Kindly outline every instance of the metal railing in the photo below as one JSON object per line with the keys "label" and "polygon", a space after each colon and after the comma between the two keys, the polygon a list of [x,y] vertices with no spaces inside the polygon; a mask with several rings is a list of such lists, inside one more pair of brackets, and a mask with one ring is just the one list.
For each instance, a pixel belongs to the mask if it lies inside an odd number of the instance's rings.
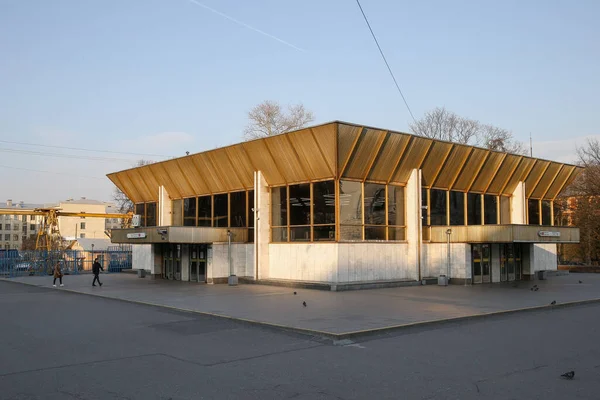
{"label": "metal railing", "polygon": [[0,277],[39,276],[48,275],[52,275],[54,270],[55,263],[60,263],[62,273],[66,275],[73,275],[85,273],[91,273],[93,263],[95,258],[98,258],[100,263],[103,267],[105,272],[120,272],[124,269],[128,269],[132,267],[132,252],[126,250],[88,251],[65,250],[65,251],[17,251],[0,255]]}

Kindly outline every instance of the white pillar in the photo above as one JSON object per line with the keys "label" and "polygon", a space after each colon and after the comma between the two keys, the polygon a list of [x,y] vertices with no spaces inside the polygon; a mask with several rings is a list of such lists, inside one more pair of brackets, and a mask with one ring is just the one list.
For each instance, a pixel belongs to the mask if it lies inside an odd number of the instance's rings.
{"label": "white pillar", "polygon": [[254,193],[255,197],[254,206],[255,230],[254,245],[255,267],[257,271],[256,279],[265,279],[269,278],[269,252],[270,230],[270,194],[268,185],[261,171],[255,171],[254,176]]}
{"label": "white pillar", "polygon": [[158,219],[158,226],[172,226],[172,202],[170,197],[164,186],[159,186],[159,195],[158,208],[159,212]]}
{"label": "white pillar", "polygon": [[421,259],[421,247],[422,243],[421,226],[421,171],[413,168],[406,186],[406,239],[409,245],[408,254],[408,264],[415,266],[410,272],[410,279],[419,280],[419,271]]}
{"label": "white pillar", "polygon": [[525,182],[519,182],[514,190],[510,199],[511,211],[511,224],[527,224],[527,204],[525,194]]}

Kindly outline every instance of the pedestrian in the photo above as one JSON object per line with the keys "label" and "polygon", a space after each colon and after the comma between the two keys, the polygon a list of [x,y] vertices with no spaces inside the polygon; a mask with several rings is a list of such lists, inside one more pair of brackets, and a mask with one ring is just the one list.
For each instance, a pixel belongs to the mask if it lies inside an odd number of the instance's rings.
{"label": "pedestrian", "polygon": [[99,262],[99,258],[97,256],[92,267],[92,271],[94,275],[93,285],[91,286],[95,286],[96,280],[101,287],[102,285],[102,284],[99,279],[99,276],[100,270],[104,271],[103,268]]}
{"label": "pedestrian", "polygon": [[54,268],[53,277],[53,286],[56,287],[56,281],[58,277],[60,285],[62,287],[63,287],[62,278],[63,276],[60,265],[60,262],[57,262]]}

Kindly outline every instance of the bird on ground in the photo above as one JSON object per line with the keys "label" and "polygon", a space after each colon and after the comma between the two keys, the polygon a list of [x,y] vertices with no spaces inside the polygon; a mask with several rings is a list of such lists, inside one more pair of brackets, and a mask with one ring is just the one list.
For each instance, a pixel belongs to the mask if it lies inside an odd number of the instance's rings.
{"label": "bird on ground", "polygon": [[535,288],[539,286],[537,285],[536,283],[533,287]]}
{"label": "bird on ground", "polygon": [[534,291],[534,288],[533,287],[529,290]]}
{"label": "bird on ground", "polygon": [[307,304],[304,300],[303,303],[302,303],[304,307],[307,307]]}
{"label": "bird on ground", "polygon": [[569,372],[563,374],[560,376],[570,380],[574,378],[575,372],[573,371],[569,371]]}
{"label": "bird on ground", "polygon": [[539,287],[537,287],[533,290],[536,291],[540,290],[539,289]]}
{"label": "bird on ground", "polygon": [[553,301],[549,304],[554,305],[556,304],[556,303],[555,299],[554,301]]}
{"label": "bird on ground", "polygon": [[579,282],[579,284],[582,284],[583,283],[580,279]]}
{"label": "bird on ground", "polygon": [[297,292],[295,291],[292,293],[295,295],[297,295]]}

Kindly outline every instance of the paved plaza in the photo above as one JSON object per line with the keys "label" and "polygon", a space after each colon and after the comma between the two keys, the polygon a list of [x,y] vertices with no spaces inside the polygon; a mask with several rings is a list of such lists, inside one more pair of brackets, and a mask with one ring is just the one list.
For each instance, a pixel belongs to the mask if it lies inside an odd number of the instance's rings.
{"label": "paved plaza", "polygon": [[[211,285],[140,278],[132,274],[102,274],[101,278],[105,285],[101,287],[91,287],[92,275],[73,275],[64,277],[65,287],[53,289],[71,291],[192,311],[335,335],[387,328],[410,324],[535,307],[546,306],[555,301],[560,304],[600,299],[600,274],[576,274],[552,277],[544,281],[468,286],[451,285],[446,287],[433,285],[341,292],[335,292],[246,284],[233,287],[225,285]],[[52,277],[28,277],[10,278],[10,280],[48,288],[52,288]],[[538,292],[529,290],[534,284],[539,286]]]}

